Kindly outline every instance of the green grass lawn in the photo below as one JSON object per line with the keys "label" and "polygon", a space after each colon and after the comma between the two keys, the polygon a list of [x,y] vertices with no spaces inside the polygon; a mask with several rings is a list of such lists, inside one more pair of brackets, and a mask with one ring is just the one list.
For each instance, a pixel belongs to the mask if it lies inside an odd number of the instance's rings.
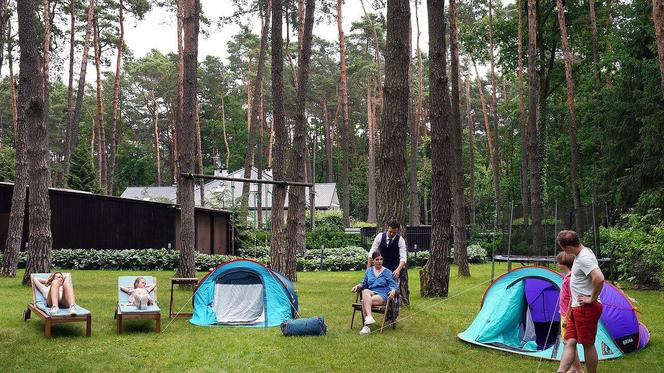
{"label": "green grass lawn", "polygon": [[[72,271],[79,304],[93,312],[92,337],[84,338],[84,323],[62,324],[53,327],[53,338],[48,340],[43,337],[44,323],[35,315],[27,322],[22,322],[22,314],[31,298],[30,289],[19,284],[22,271],[17,279],[0,278],[0,371],[229,371],[370,371],[537,372],[555,372],[558,364],[471,345],[458,340],[456,335],[467,327],[473,319],[489,280],[491,264],[471,266],[472,278],[457,278],[454,266],[449,298],[420,298],[419,293],[419,268],[409,270],[412,306],[403,309],[396,330],[387,329],[383,335],[376,333],[360,336],[358,326],[350,331],[351,302],[355,299],[349,288],[361,280],[362,272],[306,272],[298,274],[297,288],[300,302],[300,312],[303,317],[323,315],[328,325],[328,335],[323,337],[283,337],[279,328],[199,327],[190,325],[185,318],[170,322],[167,317],[171,272],[161,271],[146,273],[158,277],[158,297],[162,310],[162,334],[154,334],[154,321],[125,321],[125,333],[117,336],[113,317],[117,291],[117,276],[136,274],[128,271]],[[647,349],[616,360],[600,362],[600,370],[625,372],[662,371],[664,364],[664,351],[661,334],[664,324],[664,292],[646,291],[629,291],[642,311],[641,319],[651,330],[651,340]],[[176,305],[178,309],[188,301],[191,293],[181,289],[176,295]],[[497,274],[503,273],[507,267],[500,265]]]}

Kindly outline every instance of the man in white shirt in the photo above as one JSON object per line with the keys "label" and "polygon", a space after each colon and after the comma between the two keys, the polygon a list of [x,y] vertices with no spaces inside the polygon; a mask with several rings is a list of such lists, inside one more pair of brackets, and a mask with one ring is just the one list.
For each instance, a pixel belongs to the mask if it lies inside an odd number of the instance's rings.
{"label": "man in white shirt", "polygon": [[598,298],[603,287],[604,277],[599,267],[597,259],[592,251],[581,244],[577,233],[570,230],[562,230],[557,237],[558,243],[565,252],[576,256],[572,267],[570,283],[572,305],[565,333],[565,346],[558,372],[567,372],[574,358],[577,342],[583,344],[586,365],[589,373],[595,373],[597,369],[598,357],[595,347],[595,340],[598,322],[602,312],[602,306]]}
{"label": "man in white shirt", "polygon": [[[405,239],[399,234],[401,226],[398,221],[390,221],[387,226],[386,231],[379,233],[375,238],[368,254],[367,267],[373,265],[371,257],[374,251],[379,250],[382,254],[384,262],[383,266],[389,269],[399,284],[399,300],[401,301],[396,303],[410,304],[409,295],[407,266],[407,248]],[[398,315],[398,308],[394,310],[394,315]]]}

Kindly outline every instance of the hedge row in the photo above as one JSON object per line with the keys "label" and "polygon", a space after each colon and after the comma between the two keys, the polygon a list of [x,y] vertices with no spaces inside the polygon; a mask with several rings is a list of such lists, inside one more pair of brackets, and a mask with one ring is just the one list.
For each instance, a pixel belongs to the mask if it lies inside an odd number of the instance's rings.
{"label": "hedge row", "polygon": [[[173,270],[177,268],[179,261],[179,252],[174,250],[160,249],[99,250],[62,249],[53,251],[53,267],[59,269],[90,270],[139,270],[143,271],[160,270]],[[307,250],[297,258],[297,271],[343,271],[362,270],[366,268],[367,250],[357,246],[350,246],[341,248],[331,248],[322,250]],[[196,253],[195,257],[196,271],[207,271],[226,261],[238,258],[237,256],[211,255]],[[269,265],[269,247],[257,247],[253,249],[241,251],[239,257],[250,258]],[[409,253],[409,267],[423,266],[429,258],[429,252]],[[470,245],[469,250],[469,262],[480,262],[485,260],[486,252],[477,245]],[[25,268],[26,260],[26,253],[22,252],[19,262],[19,268]]]}

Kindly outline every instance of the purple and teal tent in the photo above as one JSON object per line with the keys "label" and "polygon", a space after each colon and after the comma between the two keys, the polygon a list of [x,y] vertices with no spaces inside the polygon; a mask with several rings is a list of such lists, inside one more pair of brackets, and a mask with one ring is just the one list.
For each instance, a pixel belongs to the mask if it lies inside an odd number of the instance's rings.
{"label": "purple and teal tent", "polygon": [[[481,309],[468,329],[457,336],[467,342],[495,349],[546,359],[558,360],[562,357],[563,345],[560,336],[560,320],[558,306],[558,299],[563,277],[558,273],[547,268],[534,266],[520,268],[504,274],[496,279],[487,289],[482,300]],[[606,282],[600,296],[603,307],[595,344],[600,360],[617,358],[626,353],[636,351],[646,346],[649,340],[649,333],[646,327],[638,321],[637,311],[629,297],[614,285]],[[579,344],[578,349],[580,360],[584,361],[583,348]]]}

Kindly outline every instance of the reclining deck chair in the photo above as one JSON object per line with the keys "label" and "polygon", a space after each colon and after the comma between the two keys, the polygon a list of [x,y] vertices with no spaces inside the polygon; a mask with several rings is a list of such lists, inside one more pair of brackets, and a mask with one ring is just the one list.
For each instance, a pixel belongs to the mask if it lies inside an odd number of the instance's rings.
{"label": "reclining deck chair", "polygon": [[[382,334],[386,324],[394,329],[396,328],[396,321],[399,311],[400,296],[398,290],[395,299],[388,298],[386,304],[377,306],[372,305],[372,312],[378,313],[382,315],[382,320],[380,330]],[[362,306],[362,291],[357,291],[355,302],[351,305],[353,310],[350,329],[353,329],[356,311],[360,311],[362,315],[361,321],[367,315],[363,315]]]}
{"label": "reclining deck chair", "polygon": [[[137,306],[129,304],[129,295],[120,289],[123,287],[133,287],[135,279],[140,276],[120,276],[118,279],[118,301],[115,313],[115,318],[117,321],[117,334],[122,334],[122,324],[123,320],[140,320],[151,319],[156,321],[156,332],[160,334],[161,318],[161,312],[157,302],[157,287],[150,291],[149,296],[155,303],[140,311]],[[156,278],[151,276],[142,276],[145,280],[147,285],[156,284]]]}
{"label": "reclining deck chair", "polygon": [[[70,315],[68,308],[60,308],[57,314],[50,314],[46,300],[41,292],[34,284],[33,278],[48,278],[49,273],[40,273],[36,274],[31,274],[32,302],[28,304],[23,316],[24,321],[30,320],[32,311],[45,321],[45,337],[51,338],[51,328],[53,324],[77,322],[86,322],[86,337],[91,337],[91,320],[92,316],[90,311],[77,305],[76,308],[77,315]],[[71,273],[63,273],[67,281],[71,281]]]}

